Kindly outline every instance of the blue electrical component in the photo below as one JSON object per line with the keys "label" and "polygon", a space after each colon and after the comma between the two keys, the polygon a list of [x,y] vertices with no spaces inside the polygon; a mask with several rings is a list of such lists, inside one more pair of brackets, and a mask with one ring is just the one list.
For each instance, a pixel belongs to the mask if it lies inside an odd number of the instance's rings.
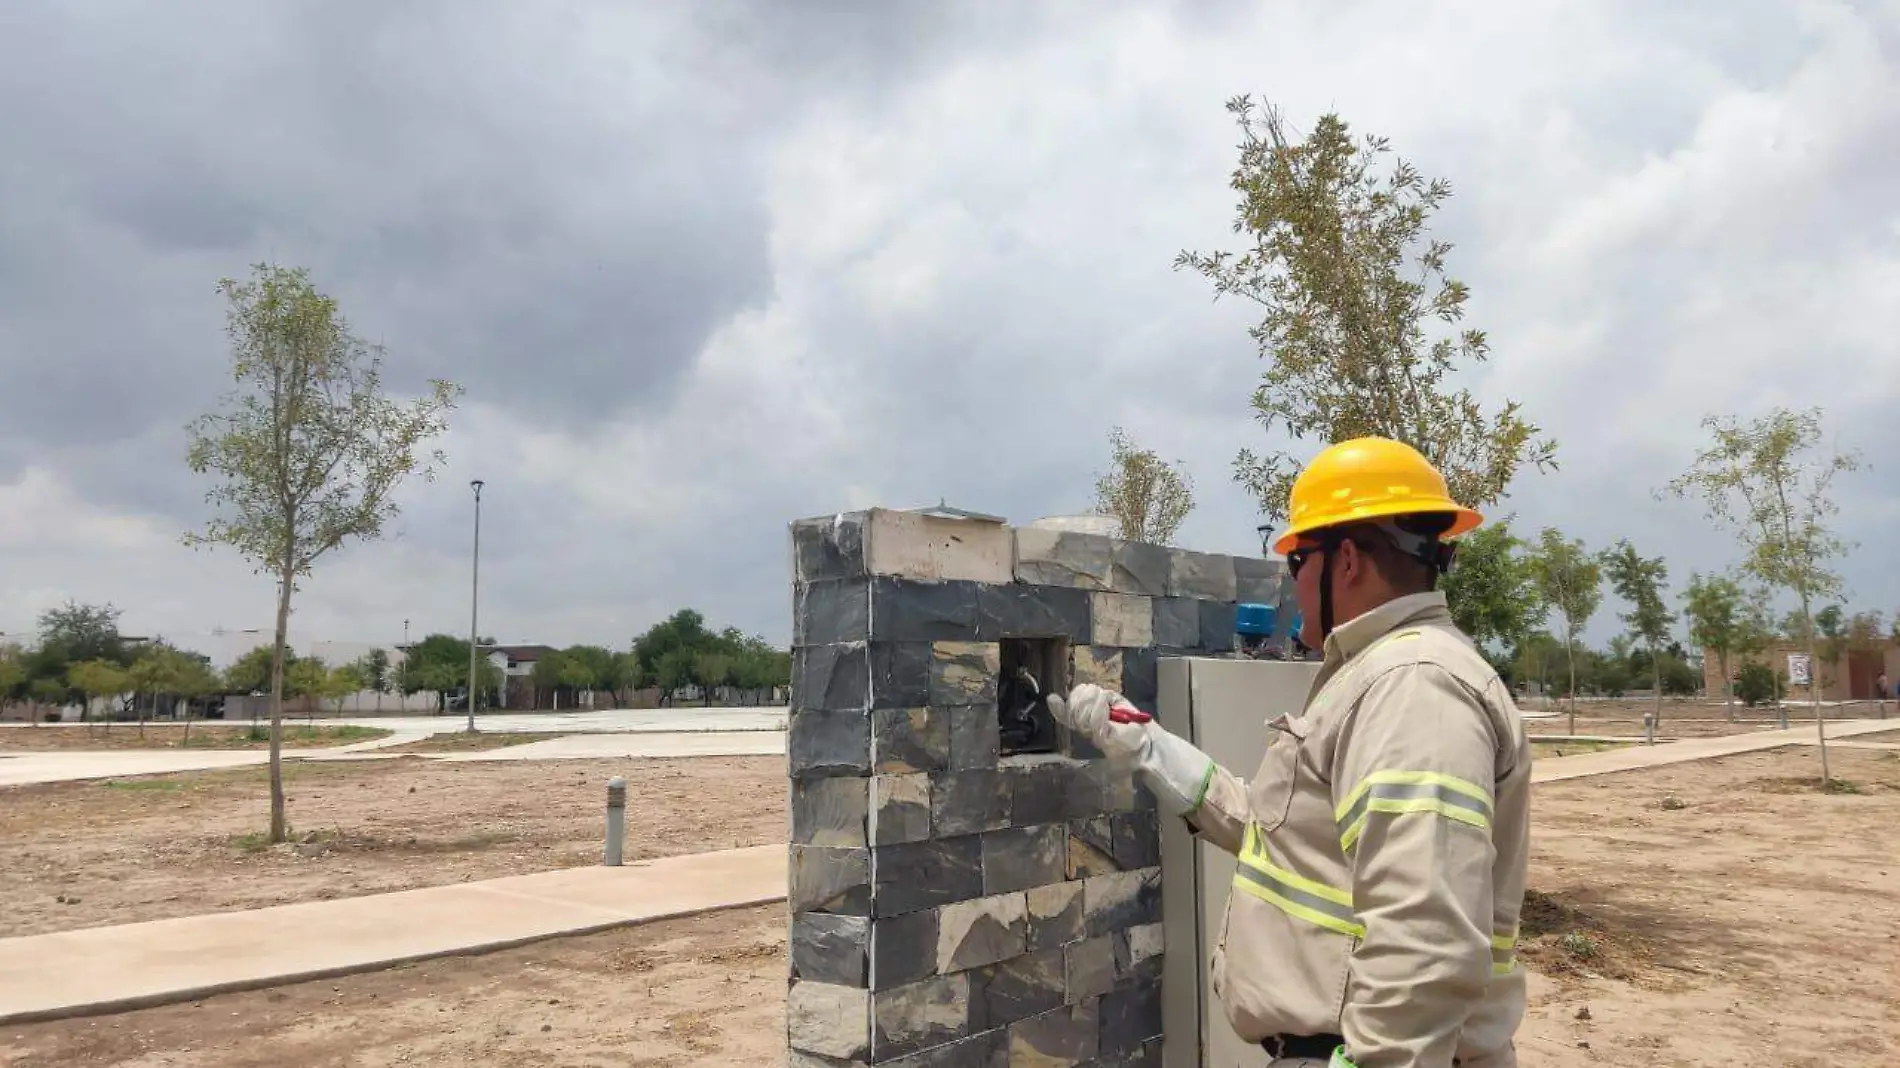
{"label": "blue electrical component", "polygon": [[1268,637],[1272,635],[1276,619],[1276,611],[1273,606],[1255,603],[1239,604],[1236,611],[1235,630],[1242,635]]}

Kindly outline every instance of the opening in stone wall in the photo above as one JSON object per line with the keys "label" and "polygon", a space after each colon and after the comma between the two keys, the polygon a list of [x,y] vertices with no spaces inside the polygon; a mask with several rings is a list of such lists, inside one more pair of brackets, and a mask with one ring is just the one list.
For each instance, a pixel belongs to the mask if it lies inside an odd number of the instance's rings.
{"label": "opening in stone wall", "polygon": [[1056,752],[1058,748],[1057,726],[1044,698],[1051,694],[1065,695],[1069,688],[1069,644],[1066,638],[1012,638],[1001,641],[1000,658],[1001,669],[997,689],[1001,755]]}

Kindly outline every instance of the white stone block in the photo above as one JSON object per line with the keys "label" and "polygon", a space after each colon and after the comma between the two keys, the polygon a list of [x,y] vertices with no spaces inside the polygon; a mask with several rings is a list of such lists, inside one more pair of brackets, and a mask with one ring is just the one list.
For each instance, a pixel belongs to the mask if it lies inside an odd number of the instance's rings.
{"label": "white stone block", "polygon": [[1008,525],[975,520],[966,520],[875,508],[870,512],[865,536],[867,568],[871,574],[926,580],[963,580],[1004,585],[1014,580],[1014,531]]}

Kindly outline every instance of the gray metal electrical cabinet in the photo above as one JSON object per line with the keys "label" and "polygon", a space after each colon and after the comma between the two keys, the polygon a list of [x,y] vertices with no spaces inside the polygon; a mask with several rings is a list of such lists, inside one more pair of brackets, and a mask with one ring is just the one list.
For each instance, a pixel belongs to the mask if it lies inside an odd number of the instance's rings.
{"label": "gray metal electrical cabinet", "polygon": [[[1223,850],[1193,838],[1181,820],[1164,820],[1162,827],[1163,917],[1166,950],[1163,963],[1164,1068],[1261,1068],[1269,1062],[1263,1049],[1247,1045],[1232,1031],[1212,989],[1210,962],[1221,932],[1236,860]],[[1193,743],[1235,774],[1250,779],[1266,754],[1270,718],[1300,709],[1321,666],[1315,662],[1166,657],[1159,662],[1157,716],[1162,726]]]}

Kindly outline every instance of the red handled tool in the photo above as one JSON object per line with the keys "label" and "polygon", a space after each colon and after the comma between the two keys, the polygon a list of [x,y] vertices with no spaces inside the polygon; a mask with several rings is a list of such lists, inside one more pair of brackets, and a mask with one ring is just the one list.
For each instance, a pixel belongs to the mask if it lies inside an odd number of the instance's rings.
{"label": "red handled tool", "polygon": [[1109,718],[1112,722],[1127,724],[1145,724],[1151,722],[1154,717],[1130,704],[1116,703],[1110,705]]}

